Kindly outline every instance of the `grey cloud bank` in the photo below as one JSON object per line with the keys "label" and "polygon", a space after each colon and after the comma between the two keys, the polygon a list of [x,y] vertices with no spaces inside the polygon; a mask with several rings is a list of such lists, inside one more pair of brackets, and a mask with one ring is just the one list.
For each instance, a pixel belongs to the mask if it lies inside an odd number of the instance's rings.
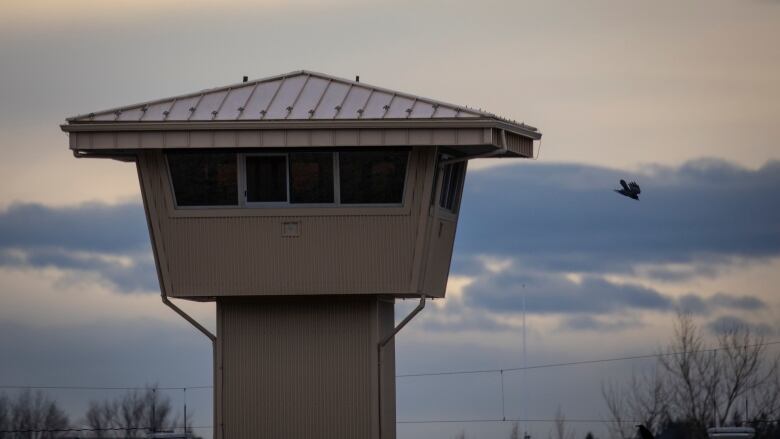
{"label": "grey cloud bank", "polygon": [[[780,186],[780,162],[771,161],[754,171],[716,160],[697,160],[675,168],[650,166],[651,172],[639,175],[591,166],[560,164],[545,165],[533,164],[469,173],[456,251],[459,255],[496,254],[520,259],[524,265],[555,272],[633,272],[639,264],[680,263],[704,262],[705,266],[734,257],[755,258],[771,257],[780,254],[780,203],[775,193]],[[639,202],[610,193],[620,178],[637,179],[644,191]],[[680,274],[657,269],[653,273],[662,279]]]}
{"label": "grey cloud bank", "polygon": [[136,203],[113,205],[92,203],[78,206],[60,208],[34,204],[15,204],[0,214],[0,265],[18,267],[51,267],[95,274],[121,291],[154,291],[158,288],[147,228],[142,207]]}
{"label": "grey cloud bank", "polygon": [[[633,175],[610,169],[574,164],[534,164],[503,167],[469,173],[452,274],[473,275],[477,280],[466,289],[467,304],[498,312],[518,312],[522,288],[526,288],[529,313],[603,314],[628,309],[663,311],[682,309],[704,315],[718,309],[732,308],[743,311],[757,311],[768,306],[762,300],[742,291],[721,293],[706,299],[695,292],[677,299],[644,285],[612,282],[602,277],[607,274],[638,274],[642,265],[657,264],[643,273],[653,279],[666,282],[717,273],[718,267],[737,258],[759,260],[780,255],[780,204],[776,200],[775,190],[780,187],[780,162],[770,162],[757,170],[749,170],[722,161],[701,159],[675,168],[650,166],[647,174]],[[52,267],[96,274],[122,291],[157,291],[157,285],[142,206],[133,203],[115,205],[91,204],[61,208],[32,204],[17,204],[0,213],[0,265],[18,267]],[[644,190],[639,203],[611,192],[620,178],[638,179]],[[499,273],[488,272],[478,258],[482,255],[511,259],[517,268]],[[489,327],[488,318],[474,317],[461,323],[469,327]],[[656,266],[673,263],[686,263],[694,266],[680,271]],[[598,327],[582,318],[568,323],[570,327]],[[583,273],[577,282],[564,275],[571,272]]]}

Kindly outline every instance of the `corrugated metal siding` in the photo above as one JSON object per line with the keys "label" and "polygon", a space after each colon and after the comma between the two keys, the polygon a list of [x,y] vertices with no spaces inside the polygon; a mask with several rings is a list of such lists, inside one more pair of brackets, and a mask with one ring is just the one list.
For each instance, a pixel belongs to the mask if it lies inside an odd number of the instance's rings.
{"label": "corrugated metal siding", "polygon": [[513,152],[522,157],[526,157],[528,158],[533,157],[533,140],[510,132],[506,132],[506,146],[508,150]]}
{"label": "corrugated metal siding", "polygon": [[[213,295],[293,294],[396,293],[404,292],[408,288],[413,248],[410,237],[413,236],[415,223],[409,216],[393,216],[355,217],[330,216],[326,217],[250,217],[228,218],[178,218],[167,221],[168,225],[164,238],[169,249],[173,289],[172,295]],[[290,220],[300,222],[301,237],[281,237],[282,223]]]}
{"label": "corrugated metal siding", "polygon": [[281,129],[253,130],[224,130],[168,131],[96,133],[83,132],[71,133],[71,148],[81,150],[116,149],[200,148],[305,147],[390,146],[436,146],[444,144],[455,146],[489,145],[493,147],[498,147],[489,129],[479,128],[443,128],[439,129],[333,129],[285,130]]}
{"label": "corrugated metal siding", "polygon": [[[312,439],[363,439],[376,437],[377,381],[376,347],[380,336],[378,329],[392,327],[392,313],[380,312],[375,297],[307,298],[223,299],[218,300],[221,332],[219,336],[221,370],[223,439],[281,438]],[[393,393],[384,392],[385,405],[394,405]]]}
{"label": "corrugated metal siding", "polygon": [[297,120],[320,119],[412,118],[497,117],[491,113],[399,92],[310,71],[298,71],[287,74],[180,96],[93,113],[68,119],[72,121],[176,121],[239,120],[273,120],[280,119]]}
{"label": "corrugated metal siding", "polygon": [[440,218],[432,222],[432,229],[429,237],[428,258],[425,270],[424,291],[435,297],[444,297],[445,290],[450,268],[455,236],[457,225],[457,220]]}
{"label": "corrugated metal siding", "polygon": [[[381,351],[381,371],[380,369],[381,385],[380,397],[381,419],[382,439],[391,439],[396,437],[396,398],[395,357],[395,345],[393,339],[384,346]],[[382,338],[390,334],[394,329],[395,320],[394,307],[394,300],[384,300],[380,298],[377,302],[379,315],[378,324],[380,337]]]}
{"label": "corrugated metal siding", "polygon": [[[445,222],[441,239],[435,224],[422,218],[429,211],[434,151],[417,148],[413,151],[409,174],[408,209],[392,208],[396,213],[382,215],[366,213],[373,209],[356,210],[350,214],[338,214],[334,208],[318,213],[312,208],[306,216],[253,215],[245,209],[177,210],[173,208],[167,169],[161,151],[148,151],[140,155],[139,166],[142,173],[156,243],[155,250],[167,292],[172,297],[190,298],[238,295],[392,294],[408,296],[423,293],[442,298],[451,259],[455,224]],[[281,237],[282,223],[295,220],[300,226],[300,237]]]}

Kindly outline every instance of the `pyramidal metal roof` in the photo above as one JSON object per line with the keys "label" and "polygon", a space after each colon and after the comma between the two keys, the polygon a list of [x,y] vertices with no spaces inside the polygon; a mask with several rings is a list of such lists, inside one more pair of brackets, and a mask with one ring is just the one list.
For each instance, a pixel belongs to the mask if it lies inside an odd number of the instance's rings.
{"label": "pyramidal metal roof", "polygon": [[66,120],[71,124],[102,122],[122,123],[156,122],[279,121],[370,120],[429,119],[493,119],[517,126],[524,131],[535,132],[535,128],[518,122],[505,119],[491,113],[370,85],[311,71],[301,70],[284,74],[212,89],[76,116]]}

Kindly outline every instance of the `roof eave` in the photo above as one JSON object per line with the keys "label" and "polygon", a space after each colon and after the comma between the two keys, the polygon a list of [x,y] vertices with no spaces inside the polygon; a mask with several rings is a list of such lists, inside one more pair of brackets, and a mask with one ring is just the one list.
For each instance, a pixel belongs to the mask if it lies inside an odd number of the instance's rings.
{"label": "roof eave", "polygon": [[513,123],[495,118],[484,118],[390,119],[361,119],[293,120],[233,121],[175,121],[153,122],[72,122],[60,126],[64,132],[102,132],[159,131],[227,130],[250,130],[295,129],[303,130],[314,129],[350,129],[373,128],[398,129],[470,128],[495,128],[502,129],[533,140],[539,140],[542,135],[536,128],[523,124]]}

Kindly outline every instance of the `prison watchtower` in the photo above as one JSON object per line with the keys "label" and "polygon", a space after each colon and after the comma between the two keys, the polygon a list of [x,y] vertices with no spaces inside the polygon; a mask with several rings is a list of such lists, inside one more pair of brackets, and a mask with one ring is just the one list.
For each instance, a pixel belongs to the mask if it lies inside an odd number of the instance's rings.
{"label": "prison watchtower", "polygon": [[[395,438],[395,368],[393,336],[408,319],[395,327],[394,299],[419,297],[421,310],[426,298],[444,298],[468,160],[484,157],[527,158],[533,156],[533,142],[542,136],[535,128],[481,111],[309,71],[296,72],[74,117],[62,125],[76,158],[112,158],[136,163],[163,300],[214,341],[215,437],[225,439],[266,437],[283,438]],[[217,302],[217,334],[213,334],[174,305],[168,298]]]}

